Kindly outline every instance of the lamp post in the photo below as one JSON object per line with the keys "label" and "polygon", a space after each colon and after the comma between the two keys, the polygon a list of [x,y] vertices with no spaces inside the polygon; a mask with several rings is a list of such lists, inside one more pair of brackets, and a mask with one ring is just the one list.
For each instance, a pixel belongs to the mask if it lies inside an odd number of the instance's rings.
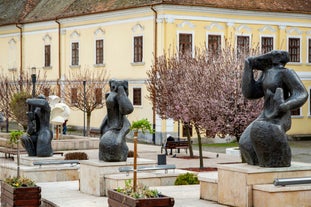
{"label": "lamp post", "polygon": [[36,67],[32,67],[31,70],[31,74],[32,72],[31,77],[33,86],[32,93],[32,98],[36,97],[35,96],[35,91],[36,77]]}
{"label": "lamp post", "polygon": [[83,80],[83,84],[84,98],[84,111],[83,109],[84,114],[84,118],[83,121],[84,119],[83,132],[83,136],[86,136],[85,121],[86,123],[85,119],[86,115],[85,117],[86,109],[86,80]]}

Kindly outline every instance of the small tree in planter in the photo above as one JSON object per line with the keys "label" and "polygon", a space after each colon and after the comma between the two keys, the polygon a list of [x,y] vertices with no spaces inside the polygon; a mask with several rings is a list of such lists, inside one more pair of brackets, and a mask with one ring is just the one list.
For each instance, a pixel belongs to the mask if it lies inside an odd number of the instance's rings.
{"label": "small tree in planter", "polygon": [[9,177],[2,181],[1,186],[1,206],[6,207],[16,206],[20,206],[39,207],[41,204],[41,188],[35,184],[34,180],[24,177],[20,177],[20,149],[19,147],[20,139],[24,132],[17,130],[19,131],[12,131],[10,134],[9,144],[13,145],[16,144],[17,146],[17,175],[13,177]]}
{"label": "small tree in planter", "polygon": [[23,133],[24,132],[17,130],[19,131],[14,131],[10,132],[10,135],[9,144],[14,145],[12,144],[16,144],[17,146],[17,178],[19,178],[20,174],[20,147],[19,149],[20,138],[22,137]]}
{"label": "small tree in planter", "polygon": [[134,168],[133,175],[133,188],[134,192],[136,192],[137,180],[137,139],[138,133],[140,130],[143,134],[144,133],[147,131],[151,134],[155,132],[153,131],[151,123],[146,119],[140,119],[142,120],[134,121],[133,121],[130,129],[133,130],[134,134],[134,161],[133,170]]}
{"label": "small tree in planter", "polygon": [[143,133],[147,131],[150,133],[154,133],[151,123],[146,119],[142,119],[132,123],[131,128],[134,132],[134,163],[133,170],[134,168],[133,175],[133,186],[131,180],[125,181],[125,188],[119,188],[115,190],[108,190],[108,202],[109,206],[114,207],[121,207],[119,206],[128,207],[144,206],[153,207],[170,207],[174,206],[174,198],[165,196],[161,194],[156,190],[150,190],[147,186],[141,185],[137,186],[137,138],[139,130]]}

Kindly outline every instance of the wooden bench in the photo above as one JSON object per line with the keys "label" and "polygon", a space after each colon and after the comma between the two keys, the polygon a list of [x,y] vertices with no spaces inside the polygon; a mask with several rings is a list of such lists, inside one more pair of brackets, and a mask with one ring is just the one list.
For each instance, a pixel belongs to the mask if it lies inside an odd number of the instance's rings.
{"label": "wooden bench", "polygon": [[[176,169],[176,166],[173,164],[169,164],[167,165],[163,165],[147,166],[139,166],[137,167],[137,171],[144,171],[161,170],[165,170],[165,174],[167,174],[168,170],[171,169]],[[128,176],[129,172],[133,172],[134,170],[132,166],[124,166],[126,167],[121,167],[119,168],[119,172],[126,172]]]}
{"label": "wooden bench", "polygon": [[161,154],[164,148],[167,155],[167,150],[169,149],[173,150],[171,149],[185,149],[186,152],[186,154],[189,147],[189,143],[188,140],[177,140],[173,141],[167,141],[165,145],[161,147]]}
{"label": "wooden bench", "polygon": [[80,164],[80,161],[78,160],[44,160],[40,161],[34,161],[33,164],[35,166],[39,165],[41,167],[43,165],[54,165],[65,164],[69,164],[73,165]]}

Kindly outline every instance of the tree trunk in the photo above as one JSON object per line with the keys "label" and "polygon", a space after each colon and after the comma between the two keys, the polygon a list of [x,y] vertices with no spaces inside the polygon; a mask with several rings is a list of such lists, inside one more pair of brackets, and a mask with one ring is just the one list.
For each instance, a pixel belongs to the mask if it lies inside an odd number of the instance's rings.
{"label": "tree trunk", "polygon": [[88,136],[89,138],[90,134],[90,126],[91,116],[91,112],[88,112],[86,113],[87,117],[87,123],[86,136]]}
{"label": "tree trunk", "polygon": [[202,145],[200,131],[198,126],[196,125],[195,124],[195,129],[198,137],[198,141],[199,153],[200,164],[200,168],[204,168],[203,160]]}
{"label": "tree trunk", "polygon": [[193,152],[191,141],[190,130],[188,129],[192,126],[189,124],[187,124],[186,130],[187,128],[186,132],[187,130],[187,138],[189,147],[189,151],[190,157],[194,157]]}

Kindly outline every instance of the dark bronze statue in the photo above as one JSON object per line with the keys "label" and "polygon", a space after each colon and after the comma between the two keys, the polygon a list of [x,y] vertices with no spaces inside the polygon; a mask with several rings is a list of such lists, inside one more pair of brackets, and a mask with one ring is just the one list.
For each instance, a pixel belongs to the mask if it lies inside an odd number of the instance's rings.
{"label": "dark bronze statue", "polygon": [[[289,60],[288,52],[284,51],[273,51],[256,57],[250,57],[245,60],[245,65],[242,83],[242,91],[244,96],[249,99],[253,99],[264,98],[264,106],[263,111],[256,120],[255,120],[248,126],[240,137],[239,144],[242,158],[249,164],[254,165],[258,165],[262,167],[287,167],[291,165],[291,150],[288,143],[288,139],[286,133],[291,127],[291,110],[301,107],[306,101],[308,97],[308,93],[296,73],[292,70],[284,67]],[[260,70],[262,73],[258,80],[254,80],[253,70],[255,69]]]}
{"label": "dark bronze statue", "polygon": [[134,109],[132,104],[128,98],[128,82],[124,81],[110,80],[109,82],[110,88],[110,92],[106,96],[106,100],[107,114],[103,120],[100,128],[101,134],[99,146],[99,160],[110,162],[118,162],[127,160],[128,148],[125,136],[129,133],[130,129],[130,123],[125,115],[132,113]]}
{"label": "dark bronze statue", "polygon": [[53,137],[53,133],[50,129],[50,112],[51,110],[48,102],[43,95],[39,95],[38,98],[27,99],[26,102],[29,106],[31,110],[27,113],[28,119],[28,123],[27,134],[22,135],[21,142],[26,150],[29,156],[48,157],[53,156],[53,151],[51,146],[51,142]]}

